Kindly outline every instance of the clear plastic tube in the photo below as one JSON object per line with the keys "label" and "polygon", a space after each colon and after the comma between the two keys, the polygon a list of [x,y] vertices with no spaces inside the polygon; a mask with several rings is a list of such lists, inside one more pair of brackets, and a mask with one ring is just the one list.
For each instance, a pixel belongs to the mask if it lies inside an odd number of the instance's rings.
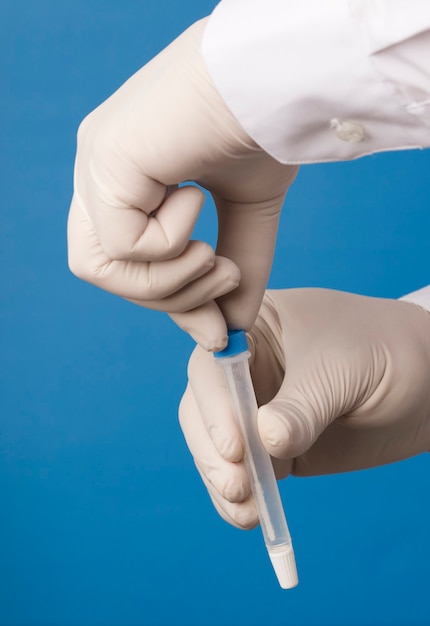
{"label": "clear plastic tube", "polygon": [[215,354],[216,362],[222,367],[228,388],[233,410],[241,431],[245,448],[244,460],[257,508],[264,541],[280,585],[284,589],[295,587],[298,583],[297,573],[293,548],[271,460],[261,441],[257,425],[257,413],[258,409],[249,368],[249,355],[246,337],[244,331],[230,331],[229,336],[229,345],[226,350]]}

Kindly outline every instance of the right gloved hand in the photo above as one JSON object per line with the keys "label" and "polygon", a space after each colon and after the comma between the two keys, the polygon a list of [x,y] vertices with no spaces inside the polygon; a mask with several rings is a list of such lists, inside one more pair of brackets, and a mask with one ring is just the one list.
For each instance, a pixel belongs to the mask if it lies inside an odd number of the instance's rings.
{"label": "right gloved hand", "polygon": [[[380,299],[321,289],[295,289],[267,292],[254,328],[249,334],[252,376],[259,406],[258,425],[263,444],[271,455],[278,479],[291,474],[301,476],[345,472],[386,464],[413,456],[430,449],[430,314],[414,304],[397,300]],[[223,518],[237,526],[248,529],[257,523],[257,515],[244,466],[241,437],[232,412],[222,372],[211,355],[197,347],[189,362],[189,383],[180,406],[180,421],[188,445],[215,506]]]}
{"label": "right gloved hand", "polygon": [[[201,55],[200,45],[206,21],[202,20],[192,26],[130,79],[85,119],[79,130],[73,195],[68,224],[69,266],[76,275],[94,284],[143,306],[168,312],[178,324],[207,349],[221,349],[226,344],[226,326],[249,329],[255,320],[270,273],[280,211],[288,188],[296,175],[297,167],[280,164],[256,145],[229,111],[210,78]],[[217,254],[204,242],[189,240],[204,199],[203,193],[196,187],[176,187],[189,179],[198,182],[212,194],[218,211],[219,227]]]}

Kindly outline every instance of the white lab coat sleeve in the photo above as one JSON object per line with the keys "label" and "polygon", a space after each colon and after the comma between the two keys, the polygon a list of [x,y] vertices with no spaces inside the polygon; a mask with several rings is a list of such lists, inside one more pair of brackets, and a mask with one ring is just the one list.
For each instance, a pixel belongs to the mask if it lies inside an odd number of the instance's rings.
{"label": "white lab coat sleeve", "polygon": [[411,302],[417,305],[430,312],[430,286],[426,286],[416,291],[410,293],[399,299],[410,302]]}
{"label": "white lab coat sleeve", "polygon": [[202,44],[203,55],[211,75],[224,100],[243,127],[257,143],[277,160],[284,163],[308,163],[347,160],[382,151],[430,147],[430,0],[222,0],[209,18]]}

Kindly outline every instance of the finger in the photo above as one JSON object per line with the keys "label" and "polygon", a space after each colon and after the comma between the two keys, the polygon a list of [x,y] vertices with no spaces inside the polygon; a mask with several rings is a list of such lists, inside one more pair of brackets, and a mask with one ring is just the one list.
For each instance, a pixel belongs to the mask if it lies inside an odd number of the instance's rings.
{"label": "finger", "polygon": [[169,279],[174,287],[176,265],[177,261],[190,263],[194,261],[198,247],[208,245],[201,242],[194,241],[189,243],[187,250],[177,259],[151,263],[151,298],[129,299],[145,307],[174,313],[187,311],[206,303],[236,288],[239,281],[239,275],[237,267],[229,260],[221,257],[215,257],[214,266],[201,276],[163,298],[157,298],[157,284],[161,295],[165,292]]}
{"label": "finger", "polygon": [[103,214],[94,219],[98,236],[103,249],[111,259],[119,260],[126,259],[141,261],[162,260],[174,258],[181,254],[189,242],[191,235],[204,201],[204,194],[198,188],[189,186],[179,188],[166,197],[160,205],[156,207],[148,214],[142,209],[122,204],[117,200],[112,199],[109,205],[106,198],[102,209],[97,206],[97,211],[103,210]]}
{"label": "finger", "polygon": [[233,294],[229,294],[219,300],[219,305],[227,321],[228,327],[250,330],[256,319],[267,284],[271,270],[276,242],[280,212],[285,197],[285,193],[273,198],[256,202],[238,202],[214,196],[217,208],[219,229],[218,233],[217,254],[231,259],[239,267],[241,274],[241,280],[239,288]]}
{"label": "finger", "polygon": [[219,454],[226,460],[233,462],[241,460],[243,456],[243,447],[241,435],[231,405],[222,368],[215,361],[213,355],[197,347],[191,356],[188,367],[189,384],[193,392],[193,396],[197,405],[198,410],[207,432]]}
{"label": "finger", "polygon": [[274,457],[282,459],[292,459],[303,454],[312,447],[322,433],[345,409],[345,385],[342,379],[342,372],[332,372],[329,365],[321,355],[312,353],[312,358],[303,357],[303,364],[295,362],[294,369],[287,367],[283,384],[273,400],[259,408],[258,417],[258,424],[260,435],[267,450]]}
{"label": "finger", "polygon": [[158,259],[159,260],[173,258],[181,254],[189,242],[194,227],[205,200],[203,192],[198,188],[190,186],[184,186],[171,192],[157,210],[149,218],[147,226],[135,245],[133,251],[133,258],[148,260]]}
{"label": "finger", "polygon": [[[202,242],[190,242],[185,250],[178,258],[159,262],[113,261],[106,255],[101,246],[96,233],[90,221],[73,199],[69,215],[68,226],[69,262],[71,271],[81,278],[117,295],[133,300],[146,301],[154,301],[153,308],[174,311],[191,309],[237,286],[239,279],[239,274],[235,265],[226,259],[216,259],[210,246]],[[160,301],[171,294],[175,294],[170,303]],[[208,274],[206,281],[192,284],[199,278]],[[189,288],[178,294],[184,286]]]}
{"label": "finger", "polygon": [[204,194],[199,188],[188,186],[168,192],[166,185],[146,175],[131,153],[124,146],[120,122],[101,124],[100,121],[82,123],[78,138],[78,147],[75,169],[75,200],[91,221],[104,251],[110,258],[118,260],[131,259],[144,261],[168,259],[176,256],[182,252],[187,244],[204,201]]}
{"label": "finger", "polygon": [[234,172],[233,178],[226,173],[224,190],[217,184],[212,192],[217,209],[219,229],[216,253],[231,259],[239,267],[241,274],[241,282],[238,290],[218,300],[229,327],[250,330],[255,321],[266,288],[272,265],[277,235],[280,214],[287,190],[292,183],[297,173],[297,168],[281,165],[265,155],[263,162],[257,152],[246,160],[242,172]]}
{"label": "finger", "polygon": [[207,489],[212,502],[219,515],[228,523],[242,530],[249,530],[256,527],[259,523],[258,513],[256,507],[254,497],[250,494],[243,502],[232,503],[221,497],[217,491],[213,489],[212,485],[209,483],[196,465],[197,468]]}
{"label": "finger", "polygon": [[179,412],[180,424],[189,449],[200,472],[205,481],[211,485],[211,493],[216,492],[222,499],[232,503],[244,501],[250,494],[250,485],[243,462],[234,463],[224,460],[216,449],[207,431],[190,385],[189,384],[180,403]]}
{"label": "finger", "polygon": [[172,320],[183,330],[187,333],[204,349],[208,351],[219,351],[225,348],[228,341],[226,324],[223,316],[215,301],[211,301],[185,312],[169,313]]}

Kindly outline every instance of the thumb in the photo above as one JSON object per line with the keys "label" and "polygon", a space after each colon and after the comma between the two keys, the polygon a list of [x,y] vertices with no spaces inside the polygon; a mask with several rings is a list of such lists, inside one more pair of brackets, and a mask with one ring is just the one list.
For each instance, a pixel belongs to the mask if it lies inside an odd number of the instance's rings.
{"label": "thumb", "polygon": [[307,452],[313,445],[325,429],[339,416],[345,412],[345,403],[341,390],[346,388],[337,381],[336,388],[333,383],[333,379],[327,370],[319,369],[315,364],[312,370],[307,362],[307,369],[298,369],[292,377],[288,370],[280,389],[274,398],[268,403],[260,407],[258,413],[258,424],[259,432],[265,447],[272,456],[279,459],[293,459]]}
{"label": "thumb", "polygon": [[230,181],[231,171],[225,175],[225,186],[216,190],[209,188],[215,201],[218,217],[218,231],[217,254],[233,261],[240,270],[241,278],[238,288],[217,300],[229,327],[248,330],[252,328],[258,314],[270,274],[275,249],[280,215],[287,191],[297,175],[297,167],[286,166],[275,162],[264,155],[257,154],[243,160],[243,170],[238,172],[232,167],[235,177]]}
{"label": "thumb", "polygon": [[280,212],[284,197],[283,195],[275,199],[257,203],[236,202],[215,197],[218,214],[218,223],[219,227],[217,249],[217,254],[232,260],[240,271],[241,279],[238,288],[218,299],[217,301],[230,328],[251,329],[257,316],[267,284],[271,269],[276,240]]}

